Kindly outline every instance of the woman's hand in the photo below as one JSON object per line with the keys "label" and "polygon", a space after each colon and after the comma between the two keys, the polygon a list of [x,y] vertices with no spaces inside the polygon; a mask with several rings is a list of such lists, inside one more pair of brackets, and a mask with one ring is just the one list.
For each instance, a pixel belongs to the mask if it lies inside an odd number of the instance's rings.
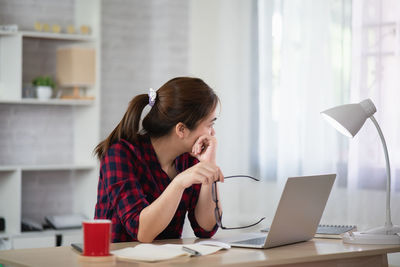
{"label": "woman's hand", "polygon": [[192,148],[192,152],[191,155],[195,157],[201,162],[205,162],[216,163],[216,156],[217,140],[214,136],[208,135],[201,135],[196,141]]}
{"label": "woman's hand", "polygon": [[212,163],[206,162],[199,162],[199,163],[187,169],[183,172],[176,176],[173,181],[180,183],[183,188],[187,188],[194,184],[206,184],[211,185],[215,181],[219,181],[224,182],[224,177],[219,167]]}

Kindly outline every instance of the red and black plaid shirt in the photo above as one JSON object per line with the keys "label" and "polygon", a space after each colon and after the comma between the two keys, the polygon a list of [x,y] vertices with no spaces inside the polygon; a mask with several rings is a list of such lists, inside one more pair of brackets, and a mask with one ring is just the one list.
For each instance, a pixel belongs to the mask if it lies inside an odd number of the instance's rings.
{"label": "red and black plaid shirt", "polygon": [[[143,136],[136,144],[132,144],[125,140],[121,140],[110,147],[101,162],[97,201],[95,212],[95,219],[110,219],[112,222],[112,242],[136,241],[138,232],[140,212],[158,198],[167,187],[171,181],[167,174],[162,170],[152,145],[149,137]],[[188,217],[195,234],[197,237],[208,238],[214,235],[217,229],[217,224],[211,232],[206,231],[199,226],[196,220],[194,211],[198,200],[201,187],[199,183],[186,189],[183,194],[180,203],[174,216],[169,224],[155,239],[161,239],[180,238],[182,231],[186,213],[189,212]],[[179,173],[196,164],[199,161],[186,153],[176,158],[175,164],[177,172]]]}

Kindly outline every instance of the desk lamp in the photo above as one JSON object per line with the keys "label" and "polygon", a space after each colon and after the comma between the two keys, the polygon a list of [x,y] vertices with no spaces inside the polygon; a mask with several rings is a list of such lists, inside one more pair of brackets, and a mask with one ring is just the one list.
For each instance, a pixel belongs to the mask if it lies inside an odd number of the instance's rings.
{"label": "desk lamp", "polygon": [[386,221],[384,226],[378,227],[362,232],[356,232],[343,236],[343,240],[345,243],[366,244],[400,244],[400,227],[392,224],[390,206],[391,180],[390,165],[386,143],[381,129],[373,115],[376,111],[376,107],[370,99],[366,99],[359,103],[355,104],[348,104],[335,107],[321,112],[321,115],[336,129],[343,134],[349,137],[354,137],[364,124],[367,119],[370,118],[376,127],[382,142],[386,163],[387,182],[386,187]]}

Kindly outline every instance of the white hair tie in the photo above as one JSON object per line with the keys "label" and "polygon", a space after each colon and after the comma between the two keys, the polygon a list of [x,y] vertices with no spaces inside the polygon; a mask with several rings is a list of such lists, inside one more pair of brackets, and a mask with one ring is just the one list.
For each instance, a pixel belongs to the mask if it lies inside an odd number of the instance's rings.
{"label": "white hair tie", "polygon": [[152,108],[154,105],[156,100],[157,94],[156,90],[152,89],[154,88],[149,88],[149,94],[148,92],[149,100],[149,104]]}

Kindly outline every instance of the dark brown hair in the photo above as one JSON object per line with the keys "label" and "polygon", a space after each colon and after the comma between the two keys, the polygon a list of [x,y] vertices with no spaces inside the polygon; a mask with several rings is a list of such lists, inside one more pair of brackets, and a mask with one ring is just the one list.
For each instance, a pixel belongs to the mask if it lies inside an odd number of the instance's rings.
{"label": "dark brown hair", "polygon": [[[155,138],[167,135],[177,123],[182,122],[188,129],[193,130],[199,122],[208,116],[214,109],[219,101],[218,97],[213,90],[202,80],[198,78],[182,77],[177,77],[167,82],[157,90],[157,96],[154,105],[142,121],[143,131],[151,137]],[[149,97],[146,93],[134,97],[130,102],[128,108],[120,122],[107,138],[98,144],[94,151],[98,158],[102,159],[110,146],[121,139],[124,139],[132,143],[137,141],[140,135],[139,130],[141,114],[145,106],[149,104]]]}

